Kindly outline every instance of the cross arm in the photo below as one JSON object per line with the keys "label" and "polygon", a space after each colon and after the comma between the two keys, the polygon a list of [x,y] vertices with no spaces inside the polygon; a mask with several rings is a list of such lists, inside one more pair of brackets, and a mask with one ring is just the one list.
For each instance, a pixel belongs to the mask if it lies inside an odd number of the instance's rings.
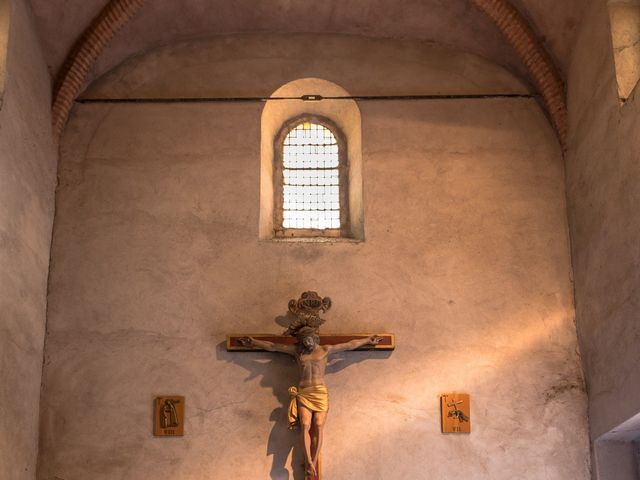
{"label": "cross arm", "polygon": [[[389,333],[381,334],[324,334],[320,335],[320,345],[336,345],[343,344],[354,341],[363,341],[374,335],[381,338],[381,341],[376,345],[369,344],[358,347],[357,350],[378,350],[389,351],[395,349],[395,336]],[[250,336],[257,340],[280,344],[290,346],[295,346],[297,341],[295,337],[266,334],[235,334],[227,336],[226,351],[243,351],[247,352],[266,351],[266,349],[257,345],[253,345],[248,347],[243,346],[240,339]]]}
{"label": "cross arm", "polygon": [[245,346],[248,339],[250,342],[249,346],[254,346],[263,350],[271,352],[277,352],[292,355],[296,355],[296,347],[292,345],[283,344],[278,342],[274,342],[267,340],[262,340],[252,337],[246,337],[241,340],[245,340]]}
{"label": "cross arm", "polygon": [[355,339],[342,343],[327,346],[329,353],[335,353],[347,351],[351,351],[355,350],[371,345],[375,345],[377,341],[380,341],[382,337],[375,336],[371,336],[366,338],[359,338]]}

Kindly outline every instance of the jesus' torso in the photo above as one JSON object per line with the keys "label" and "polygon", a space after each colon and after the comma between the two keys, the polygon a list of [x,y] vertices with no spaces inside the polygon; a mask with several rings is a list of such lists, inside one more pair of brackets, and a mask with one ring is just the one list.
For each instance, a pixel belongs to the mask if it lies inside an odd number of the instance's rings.
{"label": "jesus' torso", "polygon": [[299,367],[300,377],[299,386],[303,388],[309,386],[324,385],[324,381],[325,371],[328,359],[328,351],[326,347],[322,346],[317,346],[314,350],[308,353],[304,352],[297,352],[296,359]]}

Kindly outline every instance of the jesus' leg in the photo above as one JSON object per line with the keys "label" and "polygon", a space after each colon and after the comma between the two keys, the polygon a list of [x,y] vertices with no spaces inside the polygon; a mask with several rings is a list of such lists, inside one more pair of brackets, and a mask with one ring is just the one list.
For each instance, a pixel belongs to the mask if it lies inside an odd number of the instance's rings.
{"label": "jesus' leg", "polygon": [[302,432],[303,442],[305,454],[305,459],[307,474],[307,476],[315,476],[316,474],[315,465],[313,461],[311,450],[311,433],[310,433],[313,415],[313,412],[299,404],[298,407],[298,412],[299,420]]}
{"label": "jesus' leg", "polygon": [[313,417],[313,424],[315,432],[314,445],[314,449],[312,453],[313,466],[317,469],[317,463],[321,449],[323,440],[323,435],[324,425],[326,421],[327,412],[314,412]]}

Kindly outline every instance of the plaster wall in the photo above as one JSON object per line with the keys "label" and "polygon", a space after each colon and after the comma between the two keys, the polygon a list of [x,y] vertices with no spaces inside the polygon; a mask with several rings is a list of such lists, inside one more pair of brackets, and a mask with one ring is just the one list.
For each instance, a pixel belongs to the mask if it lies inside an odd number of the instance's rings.
{"label": "plaster wall", "polygon": [[637,446],[632,442],[618,441],[612,440],[603,441],[597,440],[594,458],[595,468],[598,480],[637,480],[639,474],[636,453]]}
{"label": "plaster wall", "polygon": [[[399,345],[394,353],[351,352],[338,356],[329,368],[331,403],[323,461],[325,479],[400,480],[429,477],[503,480],[588,479],[589,473],[586,403],[575,332],[562,158],[555,135],[534,99],[485,99],[477,100],[361,102],[366,241],[358,243],[285,243],[258,240],[260,181],[260,103],[77,104],[63,139],[49,296],[49,320],[42,408],[41,480],[292,478],[290,454],[299,471],[298,435],[286,430],[287,388],[295,382],[296,366],[290,358],[275,354],[225,352],[225,335],[235,332],[280,332],[288,300],[311,288],[334,299],[325,332],[394,331]],[[460,91],[479,91],[504,77],[503,69],[476,70],[472,61],[462,75],[445,75],[449,66],[464,65],[465,56],[451,49],[441,62],[418,60],[401,65],[408,77],[417,67],[444,81],[432,91],[454,85]],[[373,42],[368,57],[357,54],[337,66],[332,57],[316,57],[311,68],[302,55],[286,69],[277,69],[280,85],[304,76],[326,78],[356,93],[358,85],[345,85],[377,55]],[[151,436],[153,396],[170,393],[187,395],[186,437],[158,439]],[[438,394],[460,390],[472,394],[472,435],[441,435]],[[192,69],[172,70],[202,48],[194,42],[191,48],[169,51],[148,77],[196,78]],[[260,91],[263,71],[255,58],[234,55],[247,38],[233,37],[228,50],[243,67],[230,70],[226,86],[251,77]],[[395,78],[398,65],[393,57],[378,57],[378,79]],[[193,63],[202,75],[219,73],[219,62]],[[273,50],[275,66],[297,50]],[[297,38],[311,47],[325,38],[311,35]]]}
{"label": "plaster wall", "polygon": [[52,143],[49,112],[50,100],[50,79],[33,25],[29,8],[22,0],[12,1],[6,72],[6,83],[0,115],[0,376],[0,479],[21,480],[35,479],[38,438],[38,422],[46,307],[46,292],[54,203],[56,152]]}
{"label": "plaster wall", "polygon": [[[469,50],[523,71],[522,65],[494,24],[467,0],[325,0],[311,4],[304,0],[236,0],[231,2],[226,0],[156,0],[145,4],[138,14],[123,28],[98,59],[91,74],[93,79],[110,70],[130,56],[153,48],[187,39],[201,38],[219,34],[262,32],[294,33],[301,32],[354,34],[382,38],[408,39],[438,42]],[[104,0],[30,0],[36,14],[38,27],[52,73],[57,73],[73,44],[105,5]],[[512,0],[515,6],[533,22],[535,29],[563,70],[567,66],[578,25],[586,0]]]}
{"label": "plaster wall", "polygon": [[640,165],[637,158],[640,147],[640,104],[636,90],[624,105],[619,102],[606,2],[594,1],[586,13],[569,78],[569,97],[571,133],[567,155],[567,178],[576,296],[577,324],[589,389],[591,438],[595,440],[640,412],[640,352],[638,348],[640,337],[640,323],[637,318],[640,305]]}
{"label": "plaster wall", "polygon": [[609,0],[610,25],[612,36],[612,43],[614,51],[614,63],[615,63],[619,97],[624,100],[628,99],[640,78],[640,0]]}
{"label": "plaster wall", "polygon": [[2,0],[0,3],[0,109],[2,102],[2,97],[4,93],[6,81],[7,59],[9,33],[9,29],[11,16],[10,1],[8,0]]}

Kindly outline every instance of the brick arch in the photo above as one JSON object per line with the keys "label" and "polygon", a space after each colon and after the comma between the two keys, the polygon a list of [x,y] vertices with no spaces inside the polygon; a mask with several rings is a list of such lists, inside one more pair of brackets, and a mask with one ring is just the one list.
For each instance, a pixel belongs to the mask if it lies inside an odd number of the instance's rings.
{"label": "brick arch", "polygon": [[[561,142],[564,146],[568,129],[566,99],[563,79],[541,41],[537,37],[531,24],[508,0],[468,0],[495,24],[526,67],[531,81],[541,96],[544,106]],[[54,100],[52,108],[52,118],[54,137],[59,139],[64,129],[74,101],[81,92],[91,69],[98,57],[114,36],[144,5],[146,0],[109,0],[106,6],[86,30],[69,54],[58,76],[54,91]]]}
{"label": "brick arch", "polygon": [[541,96],[548,115],[555,129],[564,148],[568,131],[568,116],[564,83],[559,72],[542,43],[538,38],[528,20],[513,6],[509,0],[469,0],[480,10],[493,21],[520,58],[530,75],[530,79]]}
{"label": "brick arch", "polygon": [[110,0],[100,13],[85,31],[70,52],[58,75],[54,89],[52,111],[52,124],[54,137],[57,141],[62,134],[74,102],[82,90],[88,75],[95,62],[104,49],[119,30],[142,8],[146,0]]}

